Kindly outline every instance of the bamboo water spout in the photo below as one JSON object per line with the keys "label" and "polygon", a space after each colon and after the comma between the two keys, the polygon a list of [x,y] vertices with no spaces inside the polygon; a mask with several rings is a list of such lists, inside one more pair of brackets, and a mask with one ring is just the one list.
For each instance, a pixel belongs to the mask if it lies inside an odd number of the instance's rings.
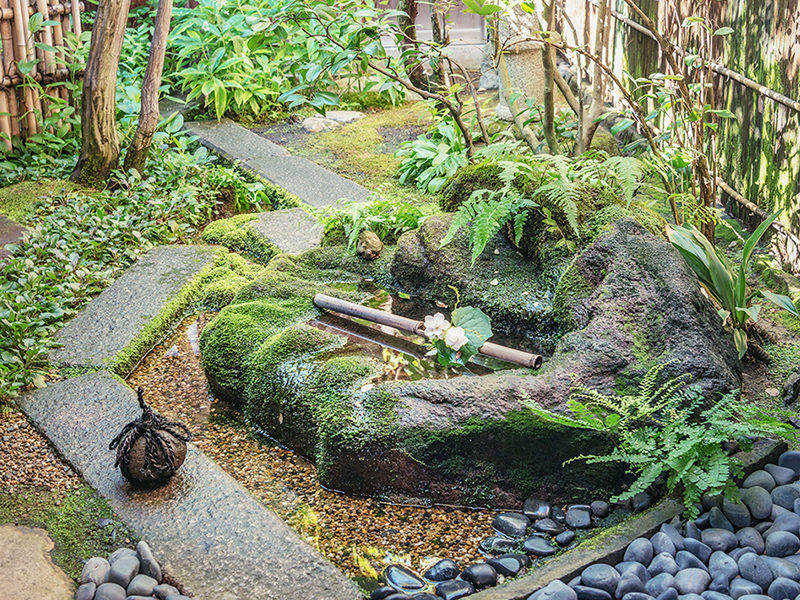
{"label": "bamboo water spout", "polygon": [[[323,309],[362,319],[419,335],[424,335],[424,326],[423,322],[367,307],[323,294],[316,294],[313,301],[316,306]],[[478,351],[482,354],[528,368],[537,369],[541,367],[543,362],[543,356],[511,348],[490,342],[485,342]]]}

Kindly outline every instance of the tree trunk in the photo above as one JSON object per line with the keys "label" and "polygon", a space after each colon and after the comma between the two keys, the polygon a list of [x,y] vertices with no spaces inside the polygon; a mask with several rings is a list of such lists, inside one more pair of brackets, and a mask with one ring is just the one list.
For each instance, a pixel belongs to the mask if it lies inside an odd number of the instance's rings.
{"label": "tree trunk", "polygon": [[401,53],[400,60],[411,83],[416,87],[426,90],[430,90],[430,83],[427,78],[421,61],[415,56],[417,39],[416,34],[415,23],[417,16],[417,0],[399,0],[397,10],[406,13],[398,18],[398,24],[404,38],[398,46]]}
{"label": "tree trunk", "polygon": [[159,0],[148,62],[141,90],[141,104],[139,120],[136,131],[127,153],[124,164],[125,172],[135,168],[139,173],[143,173],[151,144],[160,116],[158,104],[161,81],[173,6],[173,0]]}
{"label": "tree trunk", "polygon": [[[544,71],[543,126],[543,134],[551,154],[559,154],[560,150],[554,129],[555,112],[554,91],[554,82],[556,70],[555,61],[555,51],[551,44],[545,42],[542,46],[542,55]],[[547,37],[554,35],[555,17],[555,0],[550,0],[549,4],[545,2],[545,15]]]}
{"label": "tree trunk", "polygon": [[89,185],[103,185],[118,165],[120,145],[116,124],[116,92],[117,72],[129,8],[130,0],[100,0],[93,25],[90,50],[84,73],[81,112],[82,144],[80,156],[71,177],[73,181]]}

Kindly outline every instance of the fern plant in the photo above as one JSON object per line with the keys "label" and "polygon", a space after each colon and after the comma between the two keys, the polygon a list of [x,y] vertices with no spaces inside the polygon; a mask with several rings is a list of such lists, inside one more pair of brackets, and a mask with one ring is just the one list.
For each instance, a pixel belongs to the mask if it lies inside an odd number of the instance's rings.
{"label": "fern plant", "polygon": [[699,386],[687,386],[687,376],[672,378],[660,383],[662,371],[670,362],[653,367],[640,382],[637,392],[631,395],[607,395],[583,385],[575,385],[568,403],[569,415],[549,411],[523,394],[526,405],[543,420],[568,427],[593,430],[607,434],[616,445],[609,455],[579,455],[568,461],[585,460],[588,464],[607,463],[624,463],[636,478],[629,488],[615,497],[613,501],[624,501],[649,488],[663,475],[668,493],[680,491],[688,515],[693,519],[697,514],[696,504],[704,493],[721,494],[734,500],[739,495],[735,479],[743,474],[741,460],[725,451],[723,443],[735,440],[745,450],[749,449],[754,438],[780,436],[794,441],[798,436],[796,430],[775,415],[740,399],[737,392],[731,392],[709,408],[702,408],[705,402]]}
{"label": "fern plant", "polygon": [[[455,213],[449,230],[440,245],[449,244],[460,229],[468,228],[473,264],[483,251],[488,241],[509,223],[513,224],[514,240],[519,245],[525,224],[535,208],[550,222],[546,223],[551,231],[559,231],[567,244],[571,239],[580,239],[580,199],[593,193],[608,194],[629,204],[640,187],[650,187],[646,180],[649,171],[645,163],[635,157],[610,157],[603,152],[592,151],[576,158],[559,155],[538,155],[533,159],[499,153],[497,164],[500,168],[499,180],[502,184],[498,190],[482,189],[474,191]],[[553,226],[555,214],[562,215],[568,225],[568,231]],[[491,152],[485,150],[483,156],[492,156]]]}

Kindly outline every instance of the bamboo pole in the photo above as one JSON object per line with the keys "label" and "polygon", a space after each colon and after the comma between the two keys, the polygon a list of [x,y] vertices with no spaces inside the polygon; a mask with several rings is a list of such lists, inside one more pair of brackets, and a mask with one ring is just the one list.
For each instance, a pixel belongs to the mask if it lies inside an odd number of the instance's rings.
{"label": "bamboo pole", "polygon": [[[360,305],[323,294],[315,294],[313,301],[317,307],[377,323],[419,335],[424,335],[424,325],[422,321],[418,321]],[[543,361],[542,356],[529,353],[489,342],[485,342],[478,351],[485,355],[533,369],[541,368]]]}
{"label": "bamboo pole", "polygon": [[[4,76],[11,71],[14,60],[14,48],[12,28],[12,21],[0,21],[0,41],[3,47],[2,58],[2,73]],[[6,91],[10,124],[10,130],[12,137],[20,136],[19,116],[18,97],[15,89],[8,89]],[[0,9],[11,11],[10,4],[10,0],[0,0]]]}
{"label": "bamboo pole", "polygon": [[[15,54],[17,62],[28,60],[25,36],[26,29],[22,3],[21,0],[13,0],[14,4],[13,6],[15,14],[13,31],[14,35],[14,44]],[[26,134],[29,136],[38,132],[35,113],[36,107],[32,91],[29,86],[23,86],[23,93],[26,127]]]}
{"label": "bamboo pole", "polygon": [[80,16],[80,4],[79,0],[71,0],[72,20],[72,24],[73,30],[76,35],[79,39],[82,33],[82,28]]}
{"label": "bamboo pole", "polygon": [[[10,105],[15,103],[16,99],[6,90],[0,88],[0,132],[3,144],[8,150],[12,149],[11,139],[12,135],[10,112]],[[3,61],[0,60],[0,77],[4,76],[5,72]]]}

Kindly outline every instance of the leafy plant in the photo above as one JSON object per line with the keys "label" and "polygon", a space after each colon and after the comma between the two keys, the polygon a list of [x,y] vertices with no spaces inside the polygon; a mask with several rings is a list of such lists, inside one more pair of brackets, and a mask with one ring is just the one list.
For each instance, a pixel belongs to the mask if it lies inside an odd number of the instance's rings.
{"label": "leafy plant", "polygon": [[689,517],[697,516],[696,504],[704,493],[712,495],[723,494],[732,499],[739,496],[735,478],[743,474],[741,461],[726,451],[722,444],[735,440],[745,451],[752,446],[752,439],[765,436],[778,436],[793,440],[799,436],[793,427],[755,405],[738,398],[738,392],[731,392],[707,409],[699,386],[686,387],[687,377],[671,378],[660,384],[661,374],[668,363],[651,368],[641,381],[636,394],[619,396],[605,394],[583,385],[574,386],[568,405],[569,415],[550,412],[528,397],[525,401],[528,407],[539,417],[549,422],[569,427],[592,430],[607,434],[616,446],[609,455],[580,455],[568,461],[583,460],[590,464],[607,463],[625,463],[636,478],[632,486],[611,500],[622,501],[646,490],[663,476],[669,493],[680,491]]}
{"label": "leafy plant", "polygon": [[464,366],[469,359],[478,352],[480,348],[492,335],[491,322],[489,317],[478,308],[468,306],[456,308],[451,315],[451,320],[447,321],[442,313],[425,316],[425,334],[429,339],[434,348],[432,352],[436,355],[438,364],[446,367],[455,366]]}
{"label": "leafy plant", "polygon": [[326,235],[341,229],[344,235],[350,250],[355,249],[360,233],[365,230],[372,231],[382,240],[388,243],[395,241],[402,233],[419,227],[425,217],[425,213],[416,205],[399,200],[375,198],[367,202],[345,201],[334,206],[321,208],[314,215],[322,224]]}
{"label": "leafy plant", "polygon": [[414,184],[417,188],[432,193],[438,192],[460,167],[465,166],[468,162],[466,149],[461,133],[450,118],[439,116],[426,134],[421,135],[415,140],[404,142],[395,154],[402,161],[397,173],[401,183]]}
{"label": "leafy plant", "polygon": [[757,244],[771,224],[780,214],[779,210],[760,225],[745,241],[739,266],[732,265],[725,255],[721,252],[694,226],[670,227],[668,232],[670,240],[696,274],[709,295],[719,307],[718,312],[724,323],[732,329],[737,350],[741,359],[746,352],[748,346],[747,335],[747,326],[758,319],[762,305],[753,303],[754,299],[760,296],[784,310],[798,316],[798,311],[789,297],[765,289],[750,291],[747,285],[746,276]]}

